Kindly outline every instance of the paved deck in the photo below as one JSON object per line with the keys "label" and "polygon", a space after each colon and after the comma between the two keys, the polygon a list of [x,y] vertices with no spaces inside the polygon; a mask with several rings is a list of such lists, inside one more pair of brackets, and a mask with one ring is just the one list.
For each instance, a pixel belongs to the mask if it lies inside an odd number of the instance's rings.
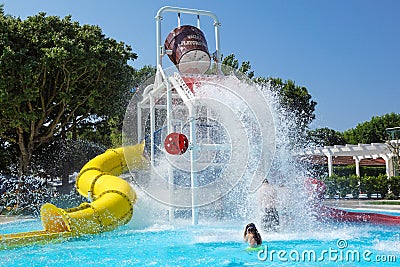
{"label": "paved deck", "polygon": [[0,215],[0,224],[5,223],[14,222],[20,220],[33,219],[33,217],[25,216],[21,216],[5,215]]}
{"label": "paved deck", "polygon": [[[346,200],[342,199],[338,200],[331,199],[327,200],[324,200],[324,204],[331,207],[337,208],[352,209],[369,210],[373,211],[375,210],[380,211],[378,210],[385,211],[396,211],[400,212],[400,205],[394,205],[382,204],[384,205],[378,204],[371,204],[371,202],[376,202],[389,201],[387,200],[374,200],[370,199],[362,200],[354,199],[356,200]],[[400,200],[389,200],[391,201],[395,201],[400,203]]]}
{"label": "paved deck", "polygon": [[[324,200],[324,204],[330,207],[348,209],[355,209],[375,211],[396,211],[400,212],[400,205],[386,205],[388,204],[382,205],[370,204],[370,202],[386,201],[388,200],[374,200],[370,199],[362,200],[355,199],[351,200],[347,200],[341,199],[339,200],[331,199]],[[5,223],[12,222],[25,219],[32,219],[32,217],[26,216],[14,216],[0,215],[0,224]],[[395,201],[400,203],[400,200],[390,200]]]}

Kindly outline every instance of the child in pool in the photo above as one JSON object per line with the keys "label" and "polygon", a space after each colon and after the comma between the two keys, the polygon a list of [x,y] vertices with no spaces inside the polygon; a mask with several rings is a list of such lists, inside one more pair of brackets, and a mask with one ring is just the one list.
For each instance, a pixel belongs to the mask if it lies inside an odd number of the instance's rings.
{"label": "child in pool", "polygon": [[261,206],[263,214],[261,222],[261,227],[264,231],[268,232],[269,231],[273,231],[277,229],[279,225],[279,216],[278,212],[276,208],[277,204],[277,194],[274,186],[270,184],[265,178],[260,189],[261,194],[260,197]]}
{"label": "child in pool", "polygon": [[262,241],[261,235],[259,233],[254,223],[250,223],[246,225],[244,233],[244,241],[249,243],[249,246],[254,248],[260,245],[261,245]]}

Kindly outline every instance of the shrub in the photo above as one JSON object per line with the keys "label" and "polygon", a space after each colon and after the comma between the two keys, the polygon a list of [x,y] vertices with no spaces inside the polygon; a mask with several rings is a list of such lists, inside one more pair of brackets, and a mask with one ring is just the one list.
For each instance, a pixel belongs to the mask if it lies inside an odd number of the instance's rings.
{"label": "shrub", "polygon": [[392,191],[391,193],[388,193],[385,195],[385,199],[392,200],[397,200],[398,198]]}

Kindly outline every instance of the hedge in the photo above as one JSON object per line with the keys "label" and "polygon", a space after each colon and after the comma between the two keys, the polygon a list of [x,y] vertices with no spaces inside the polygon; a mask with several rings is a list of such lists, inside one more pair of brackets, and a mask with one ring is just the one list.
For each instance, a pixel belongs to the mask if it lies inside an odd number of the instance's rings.
{"label": "hedge", "polygon": [[[382,174],[385,175],[386,173],[386,168],[383,166],[372,167],[370,166],[360,166],[360,176],[378,176]],[[338,176],[344,176],[349,177],[353,175],[356,175],[356,167],[353,163],[353,165],[339,166],[333,166],[333,173]],[[328,166],[313,166],[313,171],[319,175],[320,176],[329,174],[328,173]]]}
{"label": "hedge", "polygon": [[[380,174],[376,176],[368,176],[366,175],[359,177],[355,175],[345,176],[340,176],[335,174],[330,177],[321,178],[322,181],[324,181],[327,187],[326,193],[331,197],[338,193],[342,198],[347,194],[352,194],[356,198],[361,193],[365,193],[369,196],[374,193],[381,194],[382,197],[386,197],[391,199],[395,198],[396,200],[400,194],[400,176],[394,176],[389,178],[384,174]],[[391,195],[389,195],[389,187],[391,191]]]}

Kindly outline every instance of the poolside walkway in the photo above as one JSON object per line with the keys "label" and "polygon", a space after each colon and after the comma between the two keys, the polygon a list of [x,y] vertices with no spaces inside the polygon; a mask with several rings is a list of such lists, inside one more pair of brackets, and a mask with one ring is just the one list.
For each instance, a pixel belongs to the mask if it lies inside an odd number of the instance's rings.
{"label": "poolside walkway", "polygon": [[[356,200],[349,200],[339,199],[341,200],[327,199],[329,200],[324,200],[324,204],[331,207],[337,208],[352,209],[368,210],[375,211],[373,210],[380,211],[396,211],[400,212],[400,205],[395,205],[383,204],[371,204],[371,202],[376,202],[389,201],[387,200],[374,200],[370,199],[362,200],[354,199]],[[399,204],[400,204],[400,200],[389,200],[392,202],[399,202]]]}
{"label": "poolside walkway", "polygon": [[0,215],[0,224],[6,223],[13,222],[20,220],[28,219],[32,219],[33,217],[26,216],[22,216],[6,215]]}
{"label": "poolside walkway", "polygon": [[[324,204],[330,207],[348,209],[360,210],[381,211],[396,211],[400,212],[400,205],[393,205],[383,204],[385,205],[370,204],[371,202],[388,201],[386,200],[370,200],[372,199],[360,200],[356,199],[350,200],[346,200],[342,199],[338,200],[332,199],[324,200]],[[34,217],[24,216],[2,215],[0,215],[0,224],[18,221],[19,220],[31,219]],[[389,200],[391,201],[395,201],[400,203],[400,200]]]}

